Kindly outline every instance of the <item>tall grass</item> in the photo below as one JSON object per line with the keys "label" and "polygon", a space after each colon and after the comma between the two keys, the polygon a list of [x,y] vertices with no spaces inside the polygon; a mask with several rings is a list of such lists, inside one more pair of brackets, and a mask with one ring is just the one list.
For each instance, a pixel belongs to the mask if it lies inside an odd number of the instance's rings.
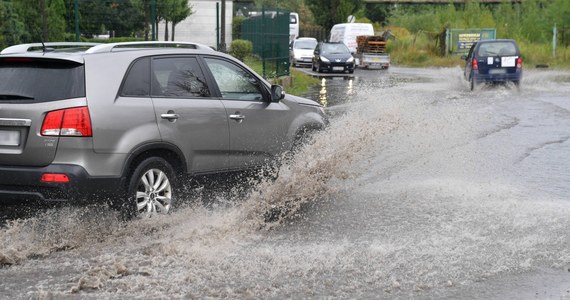
{"label": "tall grass", "polygon": [[[430,38],[430,34],[420,33],[416,35],[403,35],[395,40],[389,40],[387,49],[390,54],[392,64],[397,65],[415,67],[427,67],[434,66],[439,67],[462,66],[465,62],[456,55],[441,56],[437,54],[436,46],[436,42]],[[554,55],[551,45],[546,44],[532,43],[523,40],[517,42],[519,45],[525,68],[531,68],[548,66],[550,68],[561,68],[566,69],[570,68],[570,47],[566,46],[558,46]]]}

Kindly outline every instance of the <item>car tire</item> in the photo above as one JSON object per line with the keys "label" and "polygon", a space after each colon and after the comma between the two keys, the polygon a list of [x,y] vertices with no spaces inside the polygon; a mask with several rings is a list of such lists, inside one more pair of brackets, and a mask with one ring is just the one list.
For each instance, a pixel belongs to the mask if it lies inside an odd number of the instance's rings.
{"label": "car tire", "polygon": [[470,81],[470,90],[473,91],[476,89],[477,85],[476,81],[473,76],[471,76]]}
{"label": "car tire", "polygon": [[354,69],[352,69],[348,71],[349,74],[353,74],[354,73]]}
{"label": "car tire", "polygon": [[168,214],[171,210],[173,202],[174,187],[175,181],[175,172],[173,168],[165,159],[158,157],[149,157],[140,162],[133,171],[131,175],[128,179],[127,196],[125,201],[121,210],[124,219],[128,219],[150,217],[155,214]]}
{"label": "car tire", "polygon": [[311,67],[313,72],[317,70],[316,69],[314,63],[312,63]]}

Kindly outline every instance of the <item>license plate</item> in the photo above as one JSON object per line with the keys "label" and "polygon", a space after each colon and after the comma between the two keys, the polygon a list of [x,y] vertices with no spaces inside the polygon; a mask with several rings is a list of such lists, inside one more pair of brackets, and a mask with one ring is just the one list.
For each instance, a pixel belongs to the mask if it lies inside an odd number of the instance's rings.
{"label": "license plate", "polygon": [[489,70],[489,74],[504,74],[508,71],[506,69],[502,68],[498,69],[491,69]]}
{"label": "license plate", "polygon": [[335,71],[344,71],[344,67],[333,67],[332,70]]}
{"label": "license plate", "polygon": [[0,145],[5,146],[19,146],[20,142],[20,132],[18,131],[14,131],[0,130]]}

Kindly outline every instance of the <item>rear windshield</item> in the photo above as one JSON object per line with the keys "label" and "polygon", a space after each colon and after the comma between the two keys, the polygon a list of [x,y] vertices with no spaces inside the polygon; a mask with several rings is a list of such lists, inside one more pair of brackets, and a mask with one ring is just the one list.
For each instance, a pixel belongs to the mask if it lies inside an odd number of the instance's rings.
{"label": "rear windshield", "polygon": [[517,50],[513,42],[493,42],[491,43],[482,43],[478,50],[478,56],[517,56]]}
{"label": "rear windshield", "polygon": [[42,102],[81,97],[85,97],[84,66],[74,62],[59,60],[33,59],[27,58],[0,58],[0,97],[0,101],[21,101]]}

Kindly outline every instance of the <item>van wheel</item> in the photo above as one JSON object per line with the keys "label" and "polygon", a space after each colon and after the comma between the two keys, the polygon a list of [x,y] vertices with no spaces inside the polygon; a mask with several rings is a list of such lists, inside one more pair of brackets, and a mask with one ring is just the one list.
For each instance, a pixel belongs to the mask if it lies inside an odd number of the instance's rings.
{"label": "van wheel", "polygon": [[156,214],[165,214],[169,213],[172,207],[173,199],[173,184],[175,180],[175,172],[171,165],[165,160],[159,157],[151,157],[142,161],[134,170],[129,178],[127,192],[127,197],[124,203],[121,211],[127,219],[151,217]]}

